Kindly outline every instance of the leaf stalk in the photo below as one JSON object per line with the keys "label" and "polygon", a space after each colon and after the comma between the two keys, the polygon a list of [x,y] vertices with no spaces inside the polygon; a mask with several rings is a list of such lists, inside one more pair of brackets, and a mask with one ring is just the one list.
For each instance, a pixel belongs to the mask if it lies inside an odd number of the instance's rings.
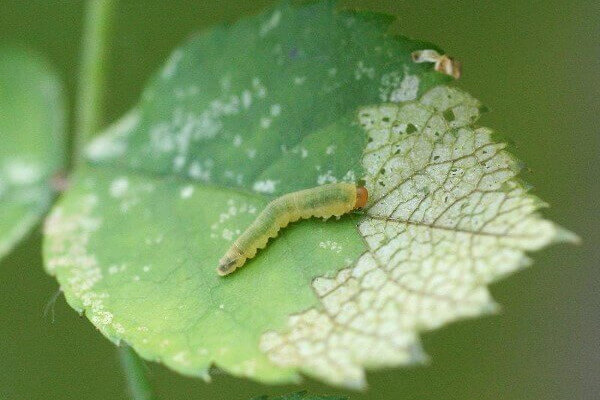
{"label": "leaf stalk", "polygon": [[156,400],[152,393],[152,390],[144,370],[145,366],[143,362],[130,346],[126,345],[122,345],[118,349],[119,356],[121,367],[124,373],[129,394],[132,400]]}
{"label": "leaf stalk", "polygon": [[75,165],[80,165],[84,159],[84,146],[99,128],[102,122],[102,112],[105,90],[108,45],[112,22],[116,7],[116,0],[89,0],[86,5],[81,62],[78,87],[78,94],[76,108],[76,126],[73,146]]}

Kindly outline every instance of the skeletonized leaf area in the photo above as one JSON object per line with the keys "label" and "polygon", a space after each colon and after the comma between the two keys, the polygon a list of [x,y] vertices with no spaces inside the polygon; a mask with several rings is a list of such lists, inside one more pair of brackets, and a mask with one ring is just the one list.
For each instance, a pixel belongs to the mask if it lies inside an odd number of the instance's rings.
{"label": "skeletonized leaf area", "polygon": [[265,333],[261,340],[261,348],[275,364],[298,367],[306,373],[339,385],[360,387],[365,385],[364,366],[377,367],[423,362],[426,358],[419,343],[418,332],[436,328],[455,320],[494,312],[496,306],[487,289],[489,283],[528,264],[529,260],[524,254],[556,241],[575,240],[574,236],[540,217],[537,210],[545,204],[530,194],[516,178],[520,163],[505,150],[505,144],[493,142],[491,130],[473,125],[479,116],[479,102],[461,90],[442,86],[431,90],[415,102],[367,107],[360,110],[358,119],[370,138],[362,159],[367,175],[367,185],[371,198],[365,217],[357,226],[368,249],[353,266],[342,270],[333,278],[316,278],[311,285],[320,299],[320,306],[290,317],[286,331]]}

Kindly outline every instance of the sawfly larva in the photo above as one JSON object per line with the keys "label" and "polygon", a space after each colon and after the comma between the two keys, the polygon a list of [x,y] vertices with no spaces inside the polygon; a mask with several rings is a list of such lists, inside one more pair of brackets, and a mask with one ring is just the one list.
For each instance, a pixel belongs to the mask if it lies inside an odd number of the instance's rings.
{"label": "sawfly larva", "polygon": [[235,241],[219,262],[217,273],[221,275],[226,275],[243,266],[246,260],[254,257],[258,250],[265,247],[269,239],[277,236],[280,229],[297,220],[315,217],[328,218],[334,216],[338,217],[351,211],[365,206],[368,199],[368,193],[366,188],[347,183],[334,183],[290,193],[271,201],[252,223]]}

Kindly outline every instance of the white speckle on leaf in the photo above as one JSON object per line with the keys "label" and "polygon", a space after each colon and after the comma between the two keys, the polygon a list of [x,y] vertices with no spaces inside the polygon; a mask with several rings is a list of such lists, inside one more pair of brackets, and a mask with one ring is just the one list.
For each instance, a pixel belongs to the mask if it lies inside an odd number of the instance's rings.
{"label": "white speckle on leaf", "polygon": [[342,181],[347,182],[356,182],[357,180],[355,173],[353,170],[350,170],[342,177]]}
{"label": "white speckle on leaf", "polygon": [[211,178],[211,172],[210,163],[204,162],[203,166],[199,161],[195,161],[191,163],[188,171],[188,175],[192,178],[202,181],[209,182]]}
{"label": "white speckle on leaf", "polygon": [[375,75],[375,71],[374,67],[367,67],[362,60],[357,63],[357,66],[354,71],[354,76],[356,80],[360,80],[364,77],[367,77],[369,79],[374,79]]}
{"label": "white speckle on leaf", "polygon": [[[252,101],[252,93],[246,89],[240,95],[223,92],[218,98],[214,99],[201,111],[188,111],[183,104],[174,109],[170,119],[156,123],[149,130],[150,142],[143,147],[151,157],[157,157],[167,153],[173,153],[175,170],[179,170],[183,166],[179,160],[187,159],[191,142],[195,141],[212,139],[222,131],[225,117],[240,113],[240,107],[249,107]],[[266,89],[257,78],[253,78],[252,84],[254,92],[258,98],[266,97]]]}
{"label": "white speckle on leaf", "polygon": [[389,101],[394,102],[399,102],[412,100],[416,98],[419,88],[420,81],[418,77],[414,75],[405,74],[404,78],[401,83],[400,86],[392,90]]}
{"label": "white speckle on leaf", "polygon": [[257,150],[252,148],[248,149],[247,148],[245,152],[248,157],[248,158],[252,159],[255,158],[256,154],[257,154]]}
{"label": "white speckle on leaf", "polygon": [[36,162],[16,158],[12,158],[5,161],[3,169],[3,173],[9,184],[17,186],[30,185],[38,182],[42,177],[42,167]]}
{"label": "white speckle on leaf", "polygon": [[235,232],[227,228],[224,228],[222,232],[221,237],[227,241],[232,241],[232,240],[234,236]]}
{"label": "white speckle on leaf", "polygon": [[281,105],[279,104],[273,104],[270,109],[270,112],[271,116],[276,117],[280,115],[281,111]]}
{"label": "white speckle on leaf", "polygon": [[266,97],[267,93],[267,89],[266,88],[258,77],[254,77],[252,81],[253,88],[257,97],[262,98]]}
{"label": "white speckle on leaf", "polygon": [[281,20],[282,15],[280,10],[276,10],[266,22],[261,25],[259,33],[260,36],[266,36],[267,34],[278,26]]}
{"label": "white speckle on leaf", "polygon": [[272,122],[272,119],[267,117],[262,117],[260,120],[260,124],[261,128],[266,129],[268,129],[270,126]]}
{"label": "white speckle on leaf", "polygon": [[196,96],[200,91],[199,87],[195,85],[192,85],[192,86],[184,88],[175,88],[174,91],[176,97],[181,100],[191,97]]}
{"label": "white speckle on leaf", "polygon": [[224,92],[228,92],[231,88],[231,84],[232,84],[231,80],[231,76],[228,74],[222,77],[221,76],[220,83],[221,87]]}
{"label": "white speckle on leaf", "polygon": [[152,150],[156,153],[164,153],[173,151],[175,148],[174,135],[170,129],[170,125],[166,123],[161,123],[156,125],[150,129],[150,143]]}
{"label": "white speckle on leaf", "polygon": [[318,175],[317,179],[317,183],[318,185],[322,185],[328,183],[335,183],[339,180],[334,176],[333,175],[331,170],[328,170],[323,174]]}
{"label": "white speckle on leaf", "polygon": [[323,241],[319,243],[319,247],[321,248],[330,250],[336,253],[340,253],[343,248],[338,242],[328,240],[323,242]]}
{"label": "white speckle on leaf", "polygon": [[152,192],[155,188],[153,184],[149,183],[137,183],[133,186],[127,177],[121,177],[114,178],[111,182],[108,189],[110,196],[116,199],[121,199],[120,208],[123,213],[125,213],[134,206],[136,206],[141,200],[143,195]]}
{"label": "white speckle on leaf", "polygon": [[295,146],[291,151],[291,153],[295,154],[299,154],[302,159],[307,158],[309,153],[307,149],[301,146]]}
{"label": "white speckle on leaf", "polygon": [[238,204],[232,199],[227,202],[227,210],[219,214],[218,220],[211,224],[210,229],[211,230],[210,237],[214,239],[221,238],[229,242],[237,235],[241,233],[240,226],[234,217],[247,214],[251,215],[255,215],[257,211],[256,207],[247,203]]}
{"label": "white speckle on leaf", "polygon": [[111,323],[113,319],[113,314],[109,312],[105,311],[96,311],[91,317],[90,319],[94,324],[107,325]]}
{"label": "white speckle on leaf", "polygon": [[276,185],[277,185],[279,181],[272,180],[268,179],[264,180],[262,180],[256,181],[253,185],[253,190],[259,193],[265,193],[270,194],[274,193],[276,189]]}
{"label": "white speckle on leaf", "polygon": [[235,135],[233,139],[233,143],[234,147],[238,147],[241,146],[242,142],[242,137],[239,135]]}
{"label": "white speckle on leaf", "polygon": [[172,359],[176,362],[183,365],[190,365],[190,360],[186,351],[181,351],[173,355]]}
{"label": "white speckle on leaf", "polygon": [[244,180],[244,175],[242,174],[237,174],[235,178],[235,181],[237,185],[242,185],[242,184]]}
{"label": "white speckle on leaf", "polygon": [[125,333],[125,329],[123,325],[119,323],[115,323],[114,322],[113,327],[117,333],[121,334],[121,335]]}
{"label": "white speckle on leaf", "polygon": [[408,69],[404,69],[404,74],[400,74],[397,70],[383,75],[382,74],[379,90],[381,102],[398,102],[414,100],[417,96],[420,82],[418,76],[409,74]]}
{"label": "white speckle on leaf", "polygon": [[115,320],[114,314],[105,308],[105,300],[109,297],[108,293],[96,289],[97,284],[104,280],[103,272],[95,255],[90,253],[88,248],[91,237],[102,225],[101,219],[93,216],[92,213],[98,202],[97,196],[93,194],[82,195],[77,203],[70,206],[68,211],[62,207],[55,207],[45,222],[44,231],[47,243],[48,257],[46,264],[47,271],[53,275],[60,272],[61,280],[61,289],[73,298],[77,307],[85,309],[89,320],[105,333],[111,330],[118,331],[122,328],[121,324]]}
{"label": "white speckle on leaf", "polygon": [[180,171],[183,167],[185,165],[186,159],[184,156],[180,155],[179,155],[175,157],[173,161],[173,166],[176,171]]}
{"label": "white speckle on leaf", "polygon": [[110,195],[115,198],[119,198],[123,197],[126,193],[129,187],[129,182],[127,178],[125,177],[120,177],[113,180],[110,185]]}
{"label": "white speckle on leaf", "polygon": [[251,106],[252,102],[252,95],[250,91],[248,90],[244,90],[241,95],[242,105],[247,109]]}
{"label": "white speckle on leaf", "polygon": [[182,199],[186,199],[190,198],[193,194],[194,190],[194,188],[192,185],[188,185],[188,186],[183,187],[180,192],[180,196]]}
{"label": "white speckle on leaf", "polygon": [[330,155],[334,153],[336,148],[336,145],[330,145],[326,147],[325,153],[326,155]]}
{"label": "white speckle on leaf", "polygon": [[294,77],[294,84],[299,86],[300,85],[304,84],[306,81],[306,76],[298,76]]}

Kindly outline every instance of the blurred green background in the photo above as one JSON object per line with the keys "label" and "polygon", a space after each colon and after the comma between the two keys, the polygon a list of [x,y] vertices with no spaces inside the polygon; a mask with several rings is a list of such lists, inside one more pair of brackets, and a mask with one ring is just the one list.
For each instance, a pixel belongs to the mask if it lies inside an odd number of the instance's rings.
{"label": "blurred green background", "polygon": [[[484,102],[491,110],[480,122],[512,138],[517,146],[513,151],[531,168],[523,177],[535,186],[535,193],[552,205],[544,215],[581,235],[582,246],[556,246],[533,255],[535,266],[493,286],[491,291],[504,310],[500,315],[457,323],[424,335],[424,347],[432,357],[429,367],[392,369],[368,373],[370,389],[363,393],[344,392],[307,379],[302,386],[266,386],[216,373],[211,384],[178,375],[157,364],[148,364],[148,373],[160,399],[244,399],[261,394],[280,394],[303,389],[322,394],[346,394],[352,399],[596,399],[600,390],[600,239],[599,235],[600,193],[600,7],[597,1],[497,1],[493,2],[393,0],[340,1],[340,6],[382,11],[398,16],[395,31],[434,42],[462,61],[465,68],[459,85]],[[66,305],[61,296],[54,306],[55,316],[43,316],[44,307],[57,290],[57,283],[42,271],[39,229],[0,263],[0,399],[126,399],[125,389],[114,346]],[[106,124],[118,118],[135,103],[148,76],[159,67],[173,49],[193,32],[223,21],[230,21],[258,12],[273,1],[192,0],[154,1],[120,1],[109,60]],[[34,49],[48,58],[64,80],[72,109],[78,71],[84,2],[69,0],[0,0],[0,42],[17,43]]]}

